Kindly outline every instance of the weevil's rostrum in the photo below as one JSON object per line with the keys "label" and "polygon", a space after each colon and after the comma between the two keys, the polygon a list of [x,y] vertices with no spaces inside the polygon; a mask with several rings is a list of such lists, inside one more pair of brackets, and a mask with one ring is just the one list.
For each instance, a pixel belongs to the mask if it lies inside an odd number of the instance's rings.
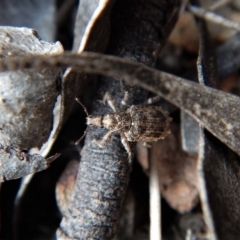
{"label": "weevil's rostrum", "polygon": [[139,105],[141,106],[132,106],[128,109],[126,113],[130,115],[131,119],[131,127],[128,132],[125,133],[126,137],[127,137],[128,141],[139,141],[150,142],[157,141],[157,140],[165,138],[170,132],[169,127],[169,125],[171,118],[169,118],[167,113],[160,107],[154,106],[143,106]]}

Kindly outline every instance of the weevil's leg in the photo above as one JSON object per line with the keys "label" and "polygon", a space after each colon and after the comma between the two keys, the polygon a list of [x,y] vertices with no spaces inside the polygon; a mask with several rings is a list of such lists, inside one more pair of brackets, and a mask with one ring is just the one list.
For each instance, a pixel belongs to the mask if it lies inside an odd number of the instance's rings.
{"label": "weevil's leg", "polygon": [[129,106],[127,103],[129,98],[129,94],[126,90],[124,93],[124,96],[121,102],[122,108],[128,108]]}
{"label": "weevil's leg", "polygon": [[108,104],[115,113],[116,111],[116,109],[115,102],[112,96],[109,92],[106,92],[103,99],[103,103],[106,104],[107,101]]}
{"label": "weevil's leg", "polygon": [[121,102],[121,109],[126,109],[130,107],[129,103],[128,105],[129,96],[129,92],[124,89],[126,89],[125,84],[123,80],[120,80],[120,89],[122,93],[123,91],[124,95],[124,96]]}
{"label": "weevil's leg", "polygon": [[132,153],[131,148],[129,142],[123,133],[122,135],[121,133],[121,141],[127,152],[129,157],[129,160],[131,163],[132,159]]}
{"label": "weevil's leg", "polygon": [[102,148],[103,148],[110,139],[114,131],[110,131],[100,140],[94,139],[93,142],[98,146]]}
{"label": "weevil's leg", "polygon": [[153,104],[159,101],[160,101],[161,97],[157,95],[158,96],[155,96],[151,98],[148,99],[144,104],[144,105],[148,105]]}
{"label": "weevil's leg", "polygon": [[84,112],[85,112],[87,116],[89,116],[88,112],[86,108],[82,103],[79,98],[75,98],[76,101],[81,105],[84,110]]}

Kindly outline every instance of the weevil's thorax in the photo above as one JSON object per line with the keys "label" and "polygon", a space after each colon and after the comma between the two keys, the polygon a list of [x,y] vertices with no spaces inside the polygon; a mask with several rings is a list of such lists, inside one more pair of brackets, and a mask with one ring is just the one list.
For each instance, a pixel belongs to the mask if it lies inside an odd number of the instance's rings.
{"label": "weevil's thorax", "polygon": [[118,131],[119,130],[122,132],[128,131],[130,129],[131,123],[131,119],[130,114],[129,114],[125,112],[121,112],[117,113],[109,114],[103,116],[102,123],[102,127],[111,130],[115,131],[114,130]]}

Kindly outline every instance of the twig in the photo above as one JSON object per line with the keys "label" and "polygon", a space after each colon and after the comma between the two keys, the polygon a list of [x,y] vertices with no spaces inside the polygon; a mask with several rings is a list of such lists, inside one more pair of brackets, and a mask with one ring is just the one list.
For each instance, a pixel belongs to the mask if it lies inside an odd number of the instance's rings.
{"label": "twig", "polygon": [[150,198],[150,240],[160,240],[162,239],[161,234],[161,195],[159,183],[158,168],[158,163],[157,158],[150,155],[150,174],[149,178]]}
{"label": "twig", "polygon": [[203,86],[198,84],[170,74],[155,70],[142,64],[134,62],[117,57],[85,52],[80,55],[74,54],[66,54],[55,56],[36,56],[20,58],[0,59],[0,71],[23,69],[23,68],[60,67],[64,67],[71,66],[79,69],[79,71],[92,74],[97,74],[124,79],[127,83],[139,86],[156,94],[164,98],[189,114],[199,122],[215,136],[240,156],[240,128],[239,124],[240,114],[240,98],[236,96],[209,87]]}
{"label": "twig", "polygon": [[220,25],[240,31],[240,23],[232,21],[228,19],[213,12],[205,10],[205,9],[191,5],[188,8],[190,12],[197,16],[205,19]]}
{"label": "twig", "polygon": [[20,187],[18,191],[17,195],[15,199],[15,205],[18,205],[22,197],[23,197],[26,190],[28,186],[34,175],[35,174],[30,174],[22,178]]}
{"label": "twig", "polygon": [[213,11],[225,5],[230,3],[232,0],[221,0],[217,1],[217,2],[212,4],[208,9],[209,11]]}

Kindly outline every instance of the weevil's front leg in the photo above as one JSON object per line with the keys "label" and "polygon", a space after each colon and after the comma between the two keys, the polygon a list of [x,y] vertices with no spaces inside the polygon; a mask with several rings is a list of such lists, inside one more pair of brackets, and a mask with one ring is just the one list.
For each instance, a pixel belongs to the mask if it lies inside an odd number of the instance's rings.
{"label": "weevil's front leg", "polygon": [[127,103],[129,99],[129,94],[126,90],[124,93],[124,96],[121,102],[122,108],[121,106],[122,110],[124,108],[128,108],[129,106]]}
{"label": "weevil's front leg", "polygon": [[131,148],[129,142],[123,133],[122,135],[121,133],[121,141],[127,152],[129,157],[129,160],[131,163],[132,159],[132,153]]}
{"label": "weevil's front leg", "polygon": [[125,86],[122,79],[121,81],[120,79],[120,89],[122,93],[123,91],[124,95],[124,96],[121,102],[121,109],[123,109],[123,110],[128,108],[130,107],[128,103],[129,99],[129,92],[125,90]]}
{"label": "weevil's front leg", "polygon": [[114,131],[110,131],[100,140],[94,139],[93,142],[98,146],[102,148],[105,147],[106,143],[109,142],[110,139]]}
{"label": "weevil's front leg", "polygon": [[116,111],[115,101],[112,96],[109,92],[106,92],[104,96],[103,101],[104,104],[108,103],[108,104],[115,113]]}

